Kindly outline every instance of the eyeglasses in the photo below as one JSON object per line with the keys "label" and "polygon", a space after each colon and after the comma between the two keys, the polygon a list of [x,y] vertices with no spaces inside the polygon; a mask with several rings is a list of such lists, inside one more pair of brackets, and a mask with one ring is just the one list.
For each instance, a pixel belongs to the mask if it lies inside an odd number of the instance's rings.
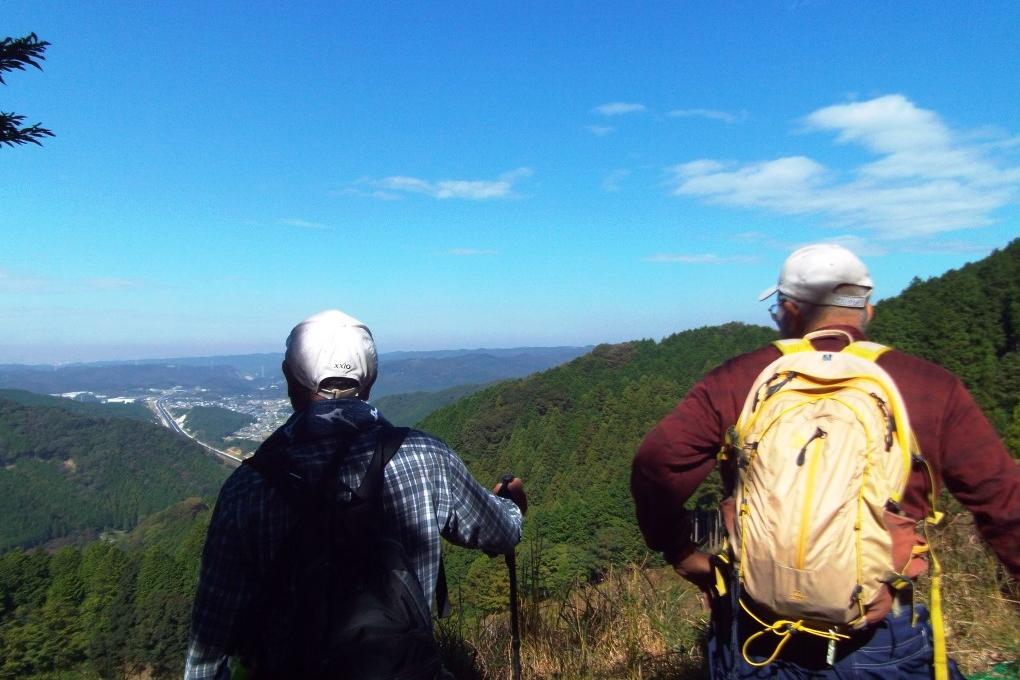
{"label": "eyeglasses", "polygon": [[775,324],[779,325],[784,303],[788,301],[798,302],[794,299],[780,294],[777,297],[776,302],[769,307],[768,311],[772,320]]}

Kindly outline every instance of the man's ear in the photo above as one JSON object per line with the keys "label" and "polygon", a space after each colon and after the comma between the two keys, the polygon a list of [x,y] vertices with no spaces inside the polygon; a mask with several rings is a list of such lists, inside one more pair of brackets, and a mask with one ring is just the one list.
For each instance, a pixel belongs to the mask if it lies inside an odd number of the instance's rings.
{"label": "man's ear", "polygon": [[782,304],[787,319],[795,326],[799,323],[802,317],[802,311],[799,305],[794,301],[790,299],[786,299]]}
{"label": "man's ear", "polygon": [[799,305],[791,299],[787,299],[782,302],[781,306],[782,314],[779,320],[779,329],[782,336],[786,338],[795,338],[801,336],[802,324],[802,311]]}
{"label": "man's ear", "polygon": [[874,317],[875,310],[873,305],[870,302],[866,304],[866,323],[870,323]]}

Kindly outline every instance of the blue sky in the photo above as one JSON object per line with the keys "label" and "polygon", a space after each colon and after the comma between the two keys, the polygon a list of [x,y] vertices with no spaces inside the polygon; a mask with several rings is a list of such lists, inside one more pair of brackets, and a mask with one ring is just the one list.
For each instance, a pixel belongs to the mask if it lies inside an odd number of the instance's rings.
{"label": "blue sky", "polygon": [[291,325],[322,308],[338,307],[371,325],[382,350],[597,343],[666,335],[685,328],[734,320],[768,323],[766,304],[755,300],[794,246],[833,239],[855,248],[872,270],[879,297],[895,294],[915,276],[929,277],[978,258],[1020,236],[1020,94],[1015,71],[1020,59],[1020,4],[817,2],[769,3],[392,3],[144,2],[5,2],[0,36],[34,33],[51,42],[43,72],[12,73],[0,90],[0,110],[20,112],[57,133],[44,147],[0,149],[0,362],[56,362],[279,350]]}

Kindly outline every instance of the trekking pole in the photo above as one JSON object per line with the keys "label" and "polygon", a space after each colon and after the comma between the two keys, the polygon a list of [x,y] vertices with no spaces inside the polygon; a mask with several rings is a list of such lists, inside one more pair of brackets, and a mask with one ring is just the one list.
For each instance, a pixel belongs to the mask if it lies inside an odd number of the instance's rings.
{"label": "trekking pole", "polygon": [[[505,554],[505,560],[508,568],[510,591],[509,596],[511,620],[511,651],[512,673],[513,680],[521,680],[520,641],[517,584],[516,561],[516,546],[511,551]],[[511,473],[502,477],[500,486],[497,493],[498,496],[512,499],[507,486],[515,478]]]}

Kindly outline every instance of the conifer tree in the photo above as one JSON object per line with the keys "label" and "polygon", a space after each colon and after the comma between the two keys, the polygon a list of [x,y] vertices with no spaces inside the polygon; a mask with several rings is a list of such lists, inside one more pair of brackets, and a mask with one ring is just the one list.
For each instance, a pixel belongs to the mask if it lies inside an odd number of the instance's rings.
{"label": "conifer tree", "polygon": [[[0,43],[0,84],[6,84],[2,74],[16,70],[25,70],[25,66],[33,66],[41,71],[40,61],[45,59],[44,53],[50,42],[40,41],[34,32],[24,37],[18,38],[5,37]],[[10,112],[0,111],[0,147],[20,145],[31,143],[41,146],[41,138],[54,136],[53,132],[37,123],[27,126],[22,125],[26,116]]]}

